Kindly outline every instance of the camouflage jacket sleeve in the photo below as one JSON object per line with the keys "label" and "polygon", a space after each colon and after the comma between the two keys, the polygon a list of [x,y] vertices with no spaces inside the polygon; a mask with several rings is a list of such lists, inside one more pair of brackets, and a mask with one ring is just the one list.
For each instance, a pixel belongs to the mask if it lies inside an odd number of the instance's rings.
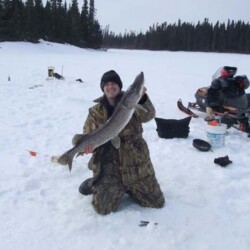
{"label": "camouflage jacket sleeve", "polygon": [[90,107],[89,112],[89,113],[83,127],[83,133],[84,134],[77,134],[73,136],[72,140],[72,144],[75,146],[82,137],[83,136],[81,135],[90,133],[96,130],[98,126],[96,121],[95,114]]}
{"label": "camouflage jacket sleeve", "polygon": [[83,132],[84,134],[88,134],[96,130],[104,125],[107,121],[107,113],[103,105],[99,104],[96,105],[89,109],[89,113],[83,127]]}
{"label": "camouflage jacket sleeve", "polygon": [[145,123],[149,121],[155,117],[156,112],[154,107],[148,95],[146,93],[145,100],[143,103],[138,102],[142,107],[142,109],[138,108],[135,110],[136,114],[139,118],[142,123]]}

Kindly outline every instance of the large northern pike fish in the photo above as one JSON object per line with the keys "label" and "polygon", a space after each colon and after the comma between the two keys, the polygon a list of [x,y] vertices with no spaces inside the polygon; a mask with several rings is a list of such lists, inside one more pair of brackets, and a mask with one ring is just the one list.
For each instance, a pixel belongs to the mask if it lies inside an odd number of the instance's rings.
{"label": "large northern pike fish", "polygon": [[140,99],[142,92],[144,84],[144,75],[142,71],[135,79],[134,81],[123,95],[121,99],[117,105],[112,115],[105,125],[93,132],[92,133],[83,135],[75,146],[60,156],[57,162],[60,164],[69,166],[69,169],[71,172],[73,159],[75,155],[79,154],[85,151],[86,146],[92,145],[94,149],[102,145],[118,136],[118,135],[127,124],[130,120]]}

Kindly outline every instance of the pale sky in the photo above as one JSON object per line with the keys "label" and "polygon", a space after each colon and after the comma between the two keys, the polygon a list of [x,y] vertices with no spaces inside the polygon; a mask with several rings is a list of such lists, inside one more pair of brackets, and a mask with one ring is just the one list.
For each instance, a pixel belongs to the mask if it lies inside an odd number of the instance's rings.
{"label": "pale sky", "polygon": [[95,7],[97,11],[96,17],[103,29],[107,25],[109,25],[109,30],[118,33],[123,33],[126,31],[146,31],[151,26],[156,23],[160,24],[164,22],[171,23],[177,22],[178,20],[195,23],[195,25],[198,21],[202,21],[206,18],[208,18],[210,22],[214,22],[218,21],[223,22],[227,22],[228,19],[238,21],[239,19],[250,23],[250,0],[173,0],[95,0]]}

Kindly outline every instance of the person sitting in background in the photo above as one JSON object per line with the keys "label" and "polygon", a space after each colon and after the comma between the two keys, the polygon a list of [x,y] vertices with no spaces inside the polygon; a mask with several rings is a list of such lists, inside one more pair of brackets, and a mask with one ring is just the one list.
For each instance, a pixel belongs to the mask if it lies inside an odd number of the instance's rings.
{"label": "person sitting in background", "polygon": [[[112,140],[97,148],[94,151],[91,145],[85,148],[84,154],[93,153],[88,165],[89,169],[93,171],[93,177],[86,180],[79,186],[79,192],[84,195],[93,194],[92,204],[96,212],[103,215],[116,211],[125,193],[132,197],[138,204],[144,207],[161,208],[165,202],[164,196],[158,183],[156,178],[154,169],[151,161],[147,144],[142,135],[143,131],[142,124],[149,121],[155,117],[155,109],[146,92],[145,86],[139,103],[144,109],[136,109],[130,121],[119,134],[120,145],[116,147]],[[123,95],[122,86],[122,82],[119,76],[113,69],[103,74],[100,84],[101,89],[105,94],[93,102],[98,103],[89,109],[89,113],[83,128],[83,133],[86,134],[93,132],[105,124],[114,111],[117,104]],[[77,134],[72,139],[73,145],[76,145],[81,135]]]}
{"label": "person sitting in background", "polygon": [[246,75],[239,76],[235,76],[237,69],[237,67],[225,66],[221,68],[214,74],[212,82],[207,92],[206,103],[206,113],[207,115],[205,119],[206,121],[210,121],[215,119],[213,112],[212,110],[221,111],[223,105],[229,106],[233,106],[238,105],[238,108],[247,108],[248,104],[248,101],[245,95],[245,91],[249,86],[249,81]]}

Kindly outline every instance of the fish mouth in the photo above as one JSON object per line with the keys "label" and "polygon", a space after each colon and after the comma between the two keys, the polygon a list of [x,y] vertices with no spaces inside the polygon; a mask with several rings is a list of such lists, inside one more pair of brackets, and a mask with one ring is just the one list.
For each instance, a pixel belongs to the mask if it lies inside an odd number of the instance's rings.
{"label": "fish mouth", "polygon": [[144,83],[144,74],[142,71],[137,77],[136,81],[135,82],[135,89],[138,94],[141,94],[143,89]]}

